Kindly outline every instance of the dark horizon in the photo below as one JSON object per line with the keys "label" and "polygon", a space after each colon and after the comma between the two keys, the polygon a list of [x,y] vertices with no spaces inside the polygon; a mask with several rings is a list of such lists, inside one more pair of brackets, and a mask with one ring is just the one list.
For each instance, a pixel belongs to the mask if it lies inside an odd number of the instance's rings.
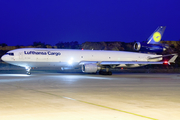
{"label": "dark horizon", "polygon": [[[52,44],[48,44],[45,42],[37,41],[35,41],[30,44],[25,45],[21,44],[14,45],[10,45],[6,43],[0,43],[0,46],[4,46],[1,44],[5,44],[6,47],[6,45],[9,46],[33,46],[34,42],[38,43],[39,42],[43,44],[53,46],[57,46],[55,45],[59,43],[57,42],[58,43]],[[111,43],[115,42],[119,42],[129,44],[137,42],[138,42],[140,41],[135,41],[131,42],[130,40],[130,42],[118,41],[86,41],[82,43],[80,43],[77,41],[80,46],[81,45],[84,43],[89,42],[93,43],[91,42],[98,42],[96,43],[101,42],[113,42]],[[165,42],[168,41],[176,41],[174,40],[161,40],[162,42],[165,41]],[[69,42],[68,40],[67,42],[71,43],[72,42],[77,42],[75,41],[71,41]],[[65,42],[63,41],[59,41],[59,42],[66,43],[66,40]],[[177,43],[179,41],[180,43],[180,40],[177,40]],[[146,41],[142,41],[140,42],[144,42]]]}

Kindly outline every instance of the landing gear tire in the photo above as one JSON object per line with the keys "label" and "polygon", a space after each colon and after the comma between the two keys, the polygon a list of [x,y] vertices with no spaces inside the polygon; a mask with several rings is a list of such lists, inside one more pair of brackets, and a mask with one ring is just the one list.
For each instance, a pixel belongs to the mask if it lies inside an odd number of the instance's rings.
{"label": "landing gear tire", "polygon": [[99,74],[102,75],[112,75],[112,72],[110,71],[106,72],[102,71],[99,71]]}
{"label": "landing gear tire", "polygon": [[112,75],[112,72],[110,71],[109,70],[108,75]]}
{"label": "landing gear tire", "polygon": [[27,72],[27,75],[31,75],[31,72]]}
{"label": "landing gear tire", "polygon": [[99,74],[102,75],[103,73],[103,71],[99,71]]}

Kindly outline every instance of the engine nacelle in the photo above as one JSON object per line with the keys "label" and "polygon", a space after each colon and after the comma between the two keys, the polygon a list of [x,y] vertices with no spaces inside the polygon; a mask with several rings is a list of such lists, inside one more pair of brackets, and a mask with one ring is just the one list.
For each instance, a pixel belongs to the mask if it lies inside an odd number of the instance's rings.
{"label": "engine nacelle", "polygon": [[96,73],[100,68],[95,64],[85,64],[83,65],[82,66],[82,72],[87,73]]}
{"label": "engine nacelle", "polygon": [[134,45],[134,50],[139,51],[141,47],[141,43],[140,42],[136,42]]}
{"label": "engine nacelle", "polygon": [[137,42],[134,44],[134,50],[142,52],[150,52],[157,53],[161,53],[166,50],[167,47],[162,44],[149,44]]}

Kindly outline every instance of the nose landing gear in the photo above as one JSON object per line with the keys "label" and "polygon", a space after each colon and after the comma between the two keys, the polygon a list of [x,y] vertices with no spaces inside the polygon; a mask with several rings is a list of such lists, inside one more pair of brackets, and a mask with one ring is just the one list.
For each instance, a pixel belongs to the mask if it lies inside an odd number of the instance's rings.
{"label": "nose landing gear", "polygon": [[27,75],[30,75],[31,74],[30,69],[31,71],[31,67],[26,67],[26,71]]}

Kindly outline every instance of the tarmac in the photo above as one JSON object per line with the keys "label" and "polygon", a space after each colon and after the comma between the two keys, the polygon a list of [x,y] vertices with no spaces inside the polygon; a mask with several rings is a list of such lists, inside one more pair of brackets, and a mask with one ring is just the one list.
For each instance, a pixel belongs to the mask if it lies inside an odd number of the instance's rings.
{"label": "tarmac", "polygon": [[0,120],[10,120],[14,119],[21,120],[158,120],[180,120],[180,74],[176,74],[136,73],[117,73],[110,76],[94,74],[72,73],[56,73],[45,71],[47,72],[32,72],[32,75],[21,74],[24,72],[19,72],[14,70],[10,71],[0,70]]}

